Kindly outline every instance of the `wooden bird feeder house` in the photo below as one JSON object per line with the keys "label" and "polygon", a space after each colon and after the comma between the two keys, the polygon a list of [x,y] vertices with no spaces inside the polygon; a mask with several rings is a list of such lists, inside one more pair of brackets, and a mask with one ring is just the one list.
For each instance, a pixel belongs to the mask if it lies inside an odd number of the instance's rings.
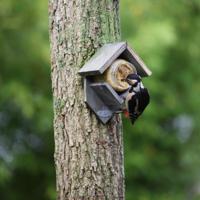
{"label": "wooden bird feeder house", "polygon": [[105,124],[111,119],[114,113],[122,111],[124,100],[130,86],[123,80],[131,73],[136,73],[143,77],[150,76],[151,72],[144,63],[138,55],[128,46],[126,42],[119,42],[117,43],[112,43],[106,44],[97,51],[91,58],[79,71],[80,75],[84,76],[84,89],[85,101],[101,122]]}

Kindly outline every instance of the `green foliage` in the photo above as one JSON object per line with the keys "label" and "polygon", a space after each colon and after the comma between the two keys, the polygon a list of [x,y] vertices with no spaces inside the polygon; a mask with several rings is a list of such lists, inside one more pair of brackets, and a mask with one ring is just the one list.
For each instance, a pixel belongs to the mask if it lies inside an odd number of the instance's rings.
{"label": "green foliage", "polygon": [[1,23],[0,30],[0,59],[1,63],[0,74],[0,83],[1,87],[0,94],[0,185],[0,199],[14,200],[33,199],[54,199],[55,195],[55,184],[53,156],[53,141],[52,118],[51,83],[50,79],[49,56],[48,29],[47,2],[24,0],[19,1],[15,0],[4,0],[0,2],[0,19]]}
{"label": "green foliage", "polygon": [[149,88],[151,96],[151,103],[145,112],[133,127],[124,119],[125,129],[125,163],[127,200],[142,200],[169,199],[178,200],[199,198],[198,186],[199,182],[199,159],[197,158],[199,154],[199,119],[200,115],[199,108],[199,86],[200,82],[198,78],[200,71],[198,64],[200,61],[200,36],[200,6],[199,1],[156,1],[152,2],[145,0],[126,0],[121,4],[122,26],[122,37],[130,43],[144,59],[153,72],[153,76],[144,81],[145,85]]}
{"label": "green foliage", "polygon": [[[149,88],[151,96],[151,103],[144,113],[132,127],[127,119],[124,120],[125,171],[126,175],[126,200],[180,200],[187,199],[196,200],[200,199],[199,188],[200,179],[199,175],[200,161],[199,157],[200,149],[199,145],[200,117],[199,97],[200,81],[198,77],[200,73],[199,65],[200,61],[200,4],[199,0],[191,0],[169,1],[159,0],[152,1],[144,0],[122,0],[121,5],[121,13],[122,35],[123,40],[127,40],[144,60],[153,72],[152,78],[144,79],[144,84]],[[45,200],[55,199],[55,182],[53,156],[53,129],[52,124],[53,120],[49,58],[48,23],[48,1],[32,0],[1,0],[0,5],[0,46],[0,84],[1,88],[0,93],[0,199],[14,200],[37,199]],[[55,103],[60,110],[63,103],[58,100]]]}

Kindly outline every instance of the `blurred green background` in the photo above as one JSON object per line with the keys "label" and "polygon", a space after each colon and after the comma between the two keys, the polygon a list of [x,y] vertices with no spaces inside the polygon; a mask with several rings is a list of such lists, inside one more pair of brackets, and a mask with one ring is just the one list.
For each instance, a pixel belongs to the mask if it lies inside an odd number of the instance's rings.
{"label": "blurred green background", "polygon": [[[128,120],[124,120],[125,171],[126,175],[126,200],[200,200],[200,194],[200,72],[200,0],[121,0],[121,15],[122,39],[127,40],[144,60],[153,72],[152,77],[144,80],[144,84],[149,88],[151,95],[151,103],[143,115],[137,122],[133,129]],[[53,134],[52,121],[53,117],[52,106],[49,53],[48,18],[48,2],[39,0],[1,0],[0,5],[0,130],[0,200],[55,200],[55,176],[53,158]]]}

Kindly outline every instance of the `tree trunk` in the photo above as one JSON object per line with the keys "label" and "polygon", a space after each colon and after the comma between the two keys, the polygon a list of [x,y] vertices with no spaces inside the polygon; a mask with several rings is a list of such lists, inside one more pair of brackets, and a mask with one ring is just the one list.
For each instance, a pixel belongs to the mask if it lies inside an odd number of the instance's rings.
{"label": "tree trunk", "polygon": [[124,200],[124,177],[123,156],[122,125],[120,116],[116,114],[108,125],[103,125],[97,120],[95,115],[87,108],[84,102],[82,78],[79,76],[78,71],[82,66],[95,52],[100,47],[105,43],[119,41],[120,37],[118,5],[118,0],[50,0],[49,4],[50,26],[52,83],[54,106],[54,111],[55,159],[58,200],[84,200],[88,199],[95,200],[104,200],[102,199],[113,200]]}

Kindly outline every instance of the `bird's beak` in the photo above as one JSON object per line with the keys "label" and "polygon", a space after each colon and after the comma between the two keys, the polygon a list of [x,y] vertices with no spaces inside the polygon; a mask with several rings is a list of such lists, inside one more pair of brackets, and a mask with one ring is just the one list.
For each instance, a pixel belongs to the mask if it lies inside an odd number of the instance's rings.
{"label": "bird's beak", "polygon": [[121,81],[125,81],[128,82],[129,80],[127,77],[123,79],[121,79]]}
{"label": "bird's beak", "polygon": [[120,80],[122,81],[127,81],[127,78],[123,79]]}

